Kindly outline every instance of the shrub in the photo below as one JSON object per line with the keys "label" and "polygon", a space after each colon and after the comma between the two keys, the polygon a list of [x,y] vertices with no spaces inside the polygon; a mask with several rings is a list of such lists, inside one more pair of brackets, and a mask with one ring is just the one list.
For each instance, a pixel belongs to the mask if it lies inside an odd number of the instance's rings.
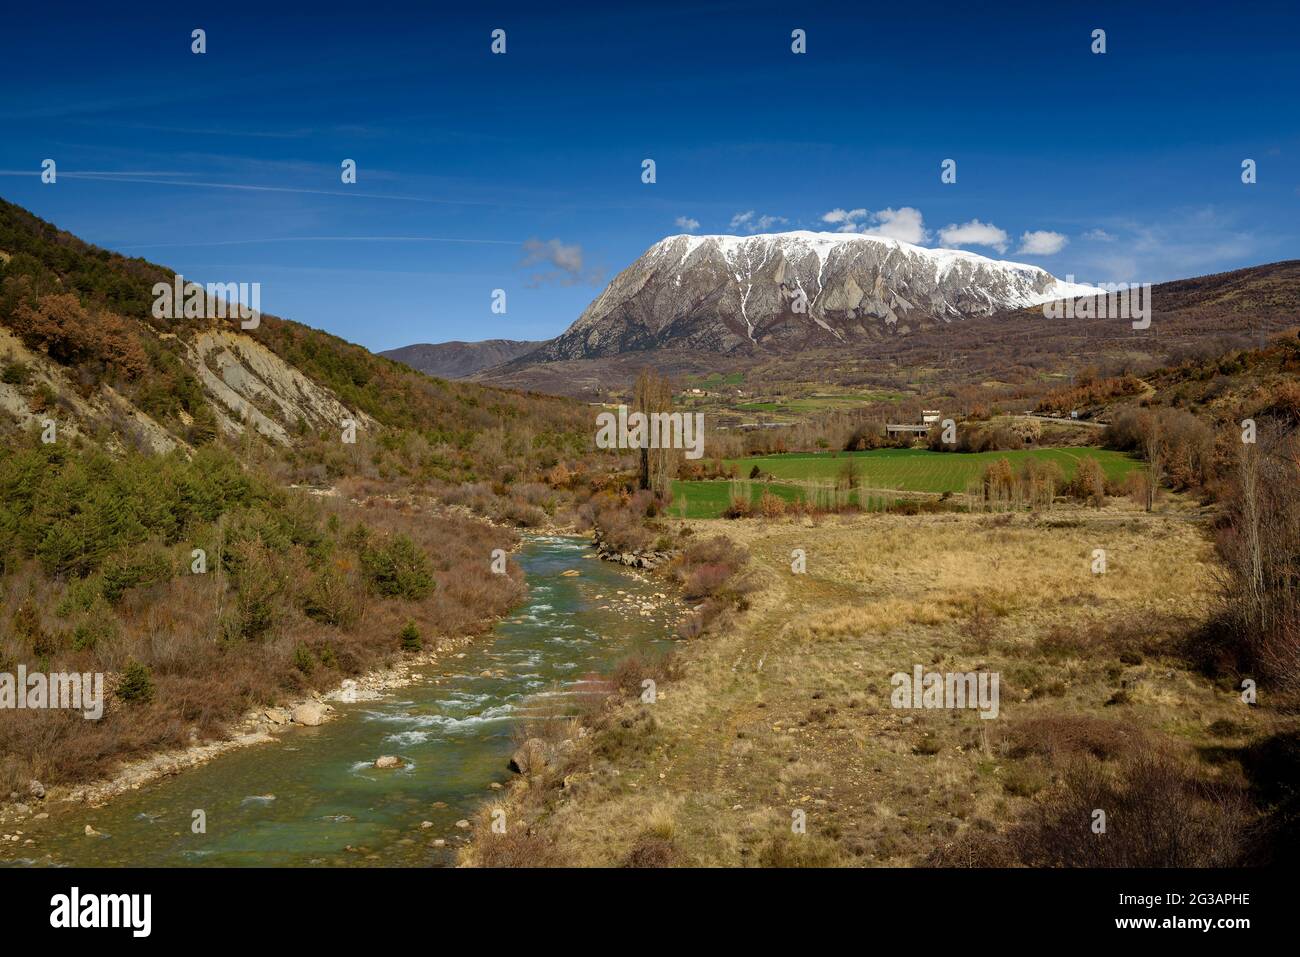
{"label": "shrub", "polygon": [[144,703],[150,701],[154,694],[154,686],[151,672],[148,667],[132,660],[123,670],[116,692],[117,697],[125,701]]}
{"label": "shrub", "polygon": [[628,697],[638,697],[645,691],[641,683],[649,678],[659,685],[675,679],[680,676],[679,663],[675,655],[669,654],[656,655],[634,654],[621,660],[615,667],[609,678],[610,686]]}
{"label": "shrub", "polygon": [[408,620],[399,634],[400,647],[405,651],[414,652],[419,652],[422,648],[422,642],[419,630],[414,621]]}
{"label": "shrub", "polygon": [[474,844],[477,863],[480,867],[492,868],[555,867],[562,863],[554,844],[526,828],[516,825],[502,834],[495,833],[488,828],[483,828],[484,836]]}
{"label": "shrub", "polygon": [[84,308],[74,293],[42,296],[34,307],[21,302],[14,313],[14,327],[26,344],[43,348],[54,361],[67,365],[101,364],[116,371],[128,379],[136,379],[148,369],[148,360],[143,348],[133,335],[126,321],[106,311],[91,311]]}
{"label": "shrub", "polygon": [[117,621],[106,608],[100,608],[98,612],[89,614],[74,627],[72,638],[72,648],[77,651],[94,649],[102,643],[117,636],[118,632]]}
{"label": "shrub", "polygon": [[739,497],[733,497],[726,509],[722,512],[722,517],[730,519],[750,518],[753,514],[753,508],[752,504],[748,499]]}
{"label": "shrub", "polygon": [[625,504],[602,507],[595,513],[594,524],[597,538],[614,551],[635,553],[645,550],[653,539],[652,533],[645,527],[637,512],[643,514],[651,497],[647,494],[629,497]]}
{"label": "shrub", "polygon": [[747,596],[755,584],[743,573],[748,560],[748,552],[722,535],[709,539],[693,543],[677,556],[669,567],[671,575],[681,584],[683,597],[690,601],[702,600],[701,607],[679,622],[677,630],[680,637],[693,638],[704,634],[714,622],[730,608],[747,608]]}
{"label": "shrub", "polygon": [[680,853],[671,839],[654,833],[645,833],[638,837],[621,865],[628,868],[663,868],[675,866],[680,863]]}
{"label": "shrub", "polygon": [[155,551],[119,556],[106,562],[103,571],[102,595],[111,604],[118,604],[127,590],[165,580],[171,576],[171,568],[165,556]]}
{"label": "shrub", "polygon": [[1085,456],[1080,460],[1073,477],[1066,487],[1066,493],[1082,502],[1099,508],[1106,503],[1106,479],[1100,464],[1096,459],[1090,456]]}
{"label": "shrub", "polygon": [[0,369],[0,382],[13,385],[24,386],[29,382],[31,373],[27,365],[19,361],[5,361]]}
{"label": "shrub", "polygon": [[427,557],[407,535],[397,533],[378,544],[364,546],[361,554],[362,562],[371,585],[379,595],[386,597],[399,597],[417,601],[427,596],[435,585]]}
{"label": "shrub", "polygon": [[774,518],[783,516],[786,511],[786,504],[783,499],[764,488],[761,494],[759,504],[759,510],[765,518]]}
{"label": "shrub", "polygon": [[356,583],[350,580],[342,566],[334,565],[323,569],[316,573],[302,598],[303,613],[313,620],[348,630],[355,625],[361,614],[361,602]]}
{"label": "shrub", "polygon": [[[1202,782],[1170,755],[1144,750],[1113,771],[1091,759],[1081,759],[1069,765],[1058,788],[1036,807],[1029,820],[1012,831],[1011,840],[1020,861],[1028,866],[1069,867],[1196,867],[1240,865],[1248,822],[1248,803],[1236,788]],[[1105,810],[1106,832],[1092,832],[1095,809]]]}

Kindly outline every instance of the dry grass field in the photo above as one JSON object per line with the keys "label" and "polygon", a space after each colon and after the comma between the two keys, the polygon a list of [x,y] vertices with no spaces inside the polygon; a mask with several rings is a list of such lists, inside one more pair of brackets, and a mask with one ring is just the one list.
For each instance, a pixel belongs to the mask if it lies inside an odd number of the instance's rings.
{"label": "dry grass field", "polygon": [[[1282,719],[1192,671],[1179,655],[1180,643],[1208,616],[1215,590],[1213,548],[1202,527],[1180,514],[1060,509],[1044,515],[861,515],[820,521],[693,523],[699,534],[725,533],[750,551],[751,606],[715,632],[684,644],[676,657],[681,676],[661,684],[654,704],[628,699],[565,747],[568,757],[544,776],[519,778],[504,805],[511,828],[504,838],[481,826],[465,863],[714,866],[1137,863],[1156,855],[1200,865],[1238,859],[1248,817],[1243,767],[1229,756]],[[1000,675],[1000,715],[988,721],[973,710],[904,710],[891,707],[891,675],[917,666],[936,672],[994,671]],[[1090,832],[1091,809],[1111,808],[1108,834]],[[790,570],[795,549],[806,554],[806,574]],[[1093,572],[1094,549],[1105,549],[1106,573]],[[802,810],[806,834],[792,826]]]}

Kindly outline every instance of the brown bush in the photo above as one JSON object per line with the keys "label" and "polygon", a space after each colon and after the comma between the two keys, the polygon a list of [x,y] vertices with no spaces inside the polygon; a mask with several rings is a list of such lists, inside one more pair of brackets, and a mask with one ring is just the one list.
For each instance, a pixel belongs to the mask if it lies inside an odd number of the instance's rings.
{"label": "brown bush", "polygon": [[1106,479],[1100,463],[1090,455],[1081,458],[1071,479],[1065,487],[1065,493],[1082,502],[1097,507],[1104,505],[1106,500]]}
{"label": "brown bush", "polygon": [[475,842],[478,866],[490,868],[554,867],[563,865],[554,844],[527,828],[517,825],[502,834],[488,832]]}
{"label": "brown bush", "polygon": [[680,662],[676,655],[669,652],[653,655],[641,653],[631,655],[618,662],[610,675],[609,680],[613,688],[630,697],[639,696],[643,691],[642,682],[648,679],[655,681],[658,686],[681,677]]}
{"label": "brown bush", "polygon": [[96,362],[114,369],[127,379],[136,379],[148,369],[149,363],[143,348],[132,334],[125,320],[106,311],[92,312],[86,310],[74,293],[41,296],[34,307],[22,302],[14,312],[15,329],[29,347],[43,347],[55,362],[67,365],[79,365]]}
{"label": "brown bush", "polygon": [[1010,724],[1005,733],[1009,756],[1018,760],[1036,754],[1055,762],[1072,759],[1080,755],[1089,755],[1100,760],[1109,760],[1127,754],[1146,745],[1147,739],[1143,732],[1133,726],[1082,715],[1051,715],[1045,717],[1022,719]]}
{"label": "brown bush", "polygon": [[683,587],[683,596],[689,600],[723,596],[737,598],[747,590],[738,577],[748,562],[748,552],[725,536],[714,537],[690,544],[670,565],[670,572]]}
{"label": "brown bush", "polygon": [[[1008,836],[1018,861],[1029,866],[1072,867],[1195,867],[1231,866],[1243,863],[1244,842],[1251,819],[1251,809],[1240,788],[1204,782],[1171,755],[1144,750],[1113,769],[1085,757],[1071,763],[1058,785],[1033,811],[1028,821],[1013,828]],[[1095,810],[1105,812],[1105,833],[1094,833],[1092,829]]]}
{"label": "brown bush", "polygon": [[645,834],[638,838],[625,858],[622,866],[630,868],[663,868],[677,866],[680,862],[680,852],[671,840],[655,834]]}
{"label": "brown bush", "polygon": [[760,495],[759,510],[763,517],[769,519],[783,516],[786,512],[786,503],[782,498],[772,493],[765,487]]}

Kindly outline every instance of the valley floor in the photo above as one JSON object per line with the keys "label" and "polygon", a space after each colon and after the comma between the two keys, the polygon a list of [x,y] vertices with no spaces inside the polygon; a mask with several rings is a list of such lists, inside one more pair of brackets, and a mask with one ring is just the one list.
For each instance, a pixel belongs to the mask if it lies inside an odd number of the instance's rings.
{"label": "valley floor", "polygon": [[[760,588],[733,624],[681,648],[684,676],[661,685],[653,705],[629,700],[604,728],[577,738],[569,759],[546,780],[518,780],[505,808],[513,827],[546,862],[570,865],[909,865],[960,862],[970,834],[998,837],[1031,813],[1082,757],[1114,769],[1128,758],[1165,752],[1199,781],[1231,783],[1242,775],[1239,764],[1204,760],[1265,733],[1276,719],[1194,672],[1175,654],[1178,643],[1207,616],[1213,597],[1214,552],[1203,528],[1181,515],[1103,514],[1070,508],[1041,515],[867,515],[820,521],[695,523],[696,535],[725,534],[747,547]],[[891,707],[891,675],[917,666],[936,672],[1000,672],[1000,714],[984,721],[975,710],[902,710]],[[466,863],[529,863],[494,852],[487,810]],[[793,574],[790,565],[796,548],[806,553],[806,574]],[[1106,572],[1093,574],[1095,549],[1105,549]],[[793,833],[798,810],[806,814],[806,834]]]}

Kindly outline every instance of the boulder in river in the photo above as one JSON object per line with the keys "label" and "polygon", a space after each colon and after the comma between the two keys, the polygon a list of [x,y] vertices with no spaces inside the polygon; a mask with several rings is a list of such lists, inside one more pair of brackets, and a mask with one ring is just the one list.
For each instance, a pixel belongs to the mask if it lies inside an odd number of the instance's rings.
{"label": "boulder in river", "polygon": [[293,709],[291,717],[294,723],[306,726],[317,726],[323,723],[328,707],[316,701],[311,701],[299,705]]}
{"label": "boulder in river", "polygon": [[405,762],[400,757],[392,755],[383,755],[376,759],[373,766],[378,769],[389,769],[403,767]]}

